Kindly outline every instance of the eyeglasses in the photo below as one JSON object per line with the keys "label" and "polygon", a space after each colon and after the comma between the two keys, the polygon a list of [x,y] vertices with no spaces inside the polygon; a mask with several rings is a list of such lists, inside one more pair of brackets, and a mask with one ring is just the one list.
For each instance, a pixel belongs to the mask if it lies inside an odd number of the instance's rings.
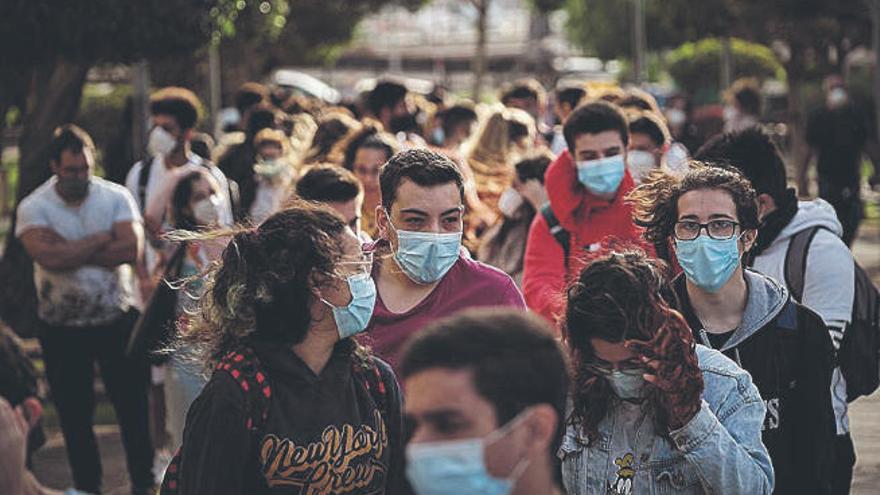
{"label": "eyeglasses", "polygon": [[641,374],[646,372],[647,368],[642,363],[631,361],[626,361],[615,364],[595,362],[586,364],[585,367],[594,374],[600,376],[610,376],[614,370],[628,374]]}
{"label": "eyeglasses", "polygon": [[734,237],[740,224],[730,220],[713,220],[707,223],[701,223],[693,221],[680,221],[675,223],[673,234],[676,239],[686,241],[693,240],[700,236],[701,231],[705,229],[709,237],[716,240],[726,240]]}
{"label": "eyeglasses", "polygon": [[364,274],[371,275],[373,262],[373,252],[363,252],[362,254],[355,256],[343,258],[339,263],[342,270],[346,276]]}

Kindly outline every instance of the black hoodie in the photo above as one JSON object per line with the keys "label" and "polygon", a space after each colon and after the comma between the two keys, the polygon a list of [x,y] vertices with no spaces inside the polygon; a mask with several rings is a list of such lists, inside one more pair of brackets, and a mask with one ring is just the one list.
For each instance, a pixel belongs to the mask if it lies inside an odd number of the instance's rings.
{"label": "black hoodie", "polygon": [[750,373],[764,401],[767,410],[762,435],[774,466],[776,494],[830,494],[830,486],[833,446],[836,430],[830,395],[830,386],[833,367],[833,348],[827,328],[819,315],[793,301],[785,288],[773,280],[756,272],[745,270],[744,274],[748,289],[748,299],[741,323],[723,344],[713,346],[690,303],[684,274],[672,282],[681,310],[699,343],[718,349]]}
{"label": "black hoodie", "polygon": [[244,495],[271,494],[397,494],[403,490],[402,418],[400,389],[389,365],[376,358],[372,358],[378,367],[385,390],[385,408],[377,404],[360,374],[355,372],[350,342],[344,341],[338,344],[324,369],[318,376],[287,347],[266,343],[251,343],[271,386],[271,396],[266,421],[255,436],[245,425],[249,417],[242,388],[227,372],[216,371],[187,414],[180,466],[180,494]]}

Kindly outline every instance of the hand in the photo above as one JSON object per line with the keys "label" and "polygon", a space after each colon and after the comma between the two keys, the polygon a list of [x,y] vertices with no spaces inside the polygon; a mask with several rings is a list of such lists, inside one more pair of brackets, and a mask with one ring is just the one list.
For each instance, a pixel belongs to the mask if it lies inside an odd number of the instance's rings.
{"label": "hand", "polygon": [[703,386],[702,373],[700,369],[695,351],[692,332],[680,313],[670,310],[667,314],[666,322],[662,324],[653,339],[647,342],[630,340],[626,345],[642,355],[642,360],[648,369],[644,376],[645,380],[662,391],[661,405],[665,422],[670,430],[676,430],[687,424],[700,411]]}
{"label": "hand", "polygon": [[25,474],[26,445],[29,428],[21,407],[14,408],[4,399],[0,396],[0,493],[18,494],[22,493]]}
{"label": "hand", "polygon": [[537,179],[530,179],[523,184],[519,189],[520,194],[526,199],[536,211],[540,211],[541,207],[549,200],[544,185]]}

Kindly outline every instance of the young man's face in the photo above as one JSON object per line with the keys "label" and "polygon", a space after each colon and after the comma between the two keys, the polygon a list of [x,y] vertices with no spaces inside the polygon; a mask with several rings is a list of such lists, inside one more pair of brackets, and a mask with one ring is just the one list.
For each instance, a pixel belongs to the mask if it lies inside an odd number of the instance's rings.
{"label": "young man's face", "polygon": [[662,155],[662,146],[655,143],[648,134],[642,133],[632,133],[630,139],[629,150],[642,151],[648,152],[655,156],[655,166],[659,166]]}
{"label": "young man's face", "polygon": [[626,147],[619,132],[615,130],[608,130],[595,134],[583,133],[575,136],[574,143],[574,159],[577,161],[590,161],[614,156],[623,154],[626,159]]}
{"label": "young man's face", "polygon": [[360,226],[361,222],[361,214],[364,198],[362,193],[348,201],[327,202],[327,205],[344,217],[348,226],[355,234],[359,234],[361,230]]}
{"label": "young man's face", "polygon": [[[682,194],[678,201],[678,222],[695,222],[701,224],[707,224],[711,222],[728,222],[739,223],[736,206],[732,197],[727,191],[716,189],[698,189]],[[737,244],[740,256],[751,247],[755,236],[753,231],[748,231]],[[738,236],[744,233],[741,226],[737,225],[734,229],[734,235]],[[699,233],[701,236],[708,235],[706,229],[701,229]]]}
{"label": "young man's face", "polygon": [[389,211],[394,228],[389,224],[386,215],[382,210],[382,206],[377,207],[377,221],[382,237],[390,241],[393,248],[397,247],[397,230],[431,233],[454,233],[461,232],[463,227],[463,206],[460,191],[456,184],[451,182],[434,186],[423,187],[406,178],[398,185],[396,197]]}
{"label": "young man's face", "polygon": [[72,179],[87,180],[91,178],[93,171],[93,156],[91,150],[84,148],[78,152],[74,152],[68,149],[62,150],[59,161],[51,160],[51,166],[53,173],[61,179]]}
{"label": "young man's face", "polygon": [[166,114],[154,114],[152,117],[153,126],[160,127],[174,137],[178,144],[183,143],[188,138],[186,130],[182,129],[173,116]]}
{"label": "young man's face", "polygon": [[[500,428],[493,405],[479,394],[473,384],[472,372],[466,369],[430,368],[414,374],[405,380],[407,395],[405,415],[412,434],[410,442],[414,444],[481,438],[485,438]],[[497,477],[507,477],[523,458],[527,447],[523,445],[521,428],[516,428],[485,447],[484,460],[489,473]]]}

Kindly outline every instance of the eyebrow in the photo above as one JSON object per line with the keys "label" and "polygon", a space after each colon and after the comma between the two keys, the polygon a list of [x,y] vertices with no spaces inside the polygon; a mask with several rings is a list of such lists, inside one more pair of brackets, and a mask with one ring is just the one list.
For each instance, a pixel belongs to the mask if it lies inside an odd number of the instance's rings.
{"label": "eyebrow", "polygon": [[401,210],[401,214],[415,214],[424,216],[428,216],[428,213],[424,211],[413,208],[409,208],[411,209],[403,209]]}
{"label": "eyebrow", "polygon": [[435,421],[454,419],[464,418],[465,416],[459,411],[451,409],[444,409],[440,410],[430,411],[422,415],[422,419],[426,421],[437,422]]}

